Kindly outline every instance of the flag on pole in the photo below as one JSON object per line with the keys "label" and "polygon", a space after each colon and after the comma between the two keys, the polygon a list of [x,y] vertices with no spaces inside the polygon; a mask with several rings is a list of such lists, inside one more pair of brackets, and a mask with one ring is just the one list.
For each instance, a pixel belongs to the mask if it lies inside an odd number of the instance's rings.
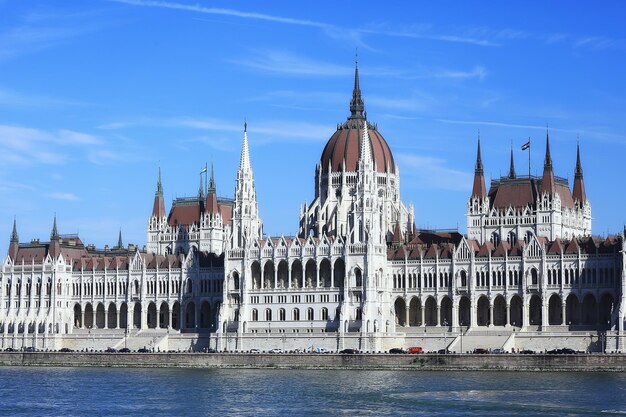
{"label": "flag on pole", "polygon": [[200,173],[200,174],[208,172],[207,171],[207,164],[205,164],[205,166]]}
{"label": "flag on pole", "polygon": [[531,145],[530,138],[526,143],[522,145],[521,149],[524,150],[526,150],[530,148],[530,143]]}

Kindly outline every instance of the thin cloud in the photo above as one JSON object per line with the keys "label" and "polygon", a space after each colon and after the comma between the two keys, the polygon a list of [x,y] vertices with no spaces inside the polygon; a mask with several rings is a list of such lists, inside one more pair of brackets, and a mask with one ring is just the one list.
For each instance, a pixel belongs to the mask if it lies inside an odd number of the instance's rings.
{"label": "thin cloud", "polygon": [[79,101],[43,96],[27,94],[0,88],[0,106],[15,107],[36,107],[47,108],[65,106],[82,106],[86,104]]}
{"label": "thin cloud", "polygon": [[487,72],[485,68],[481,66],[477,66],[470,71],[451,71],[449,70],[440,72],[433,75],[436,78],[464,79],[468,79],[477,78],[481,80],[485,78],[487,74]]}
{"label": "thin cloud", "polygon": [[74,194],[69,192],[53,192],[53,193],[46,194],[49,198],[57,200],[70,201],[80,201],[80,198]]}
{"label": "thin cloud", "polygon": [[352,67],[344,66],[312,60],[305,57],[279,51],[269,51],[260,51],[254,56],[247,56],[246,59],[228,60],[228,62],[250,68],[267,72],[285,74],[305,76],[346,76],[352,74],[354,70]]}
{"label": "thin cloud", "polygon": [[422,156],[411,154],[400,154],[395,156],[400,167],[401,175],[413,178],[412,183],[417,184],[424,188],[438,189],[442,189],[454,191],[466,191],[470,188],[473,177],[470,173],[454,169],[447,166],[447,161],[443,159],[427,156]]}

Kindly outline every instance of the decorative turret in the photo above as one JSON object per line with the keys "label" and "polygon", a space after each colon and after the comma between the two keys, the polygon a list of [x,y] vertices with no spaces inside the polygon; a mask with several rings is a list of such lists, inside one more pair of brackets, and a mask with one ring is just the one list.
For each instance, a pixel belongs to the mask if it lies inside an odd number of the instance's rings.
{"label": "decorative turret", "polygon": [[482,162],[481,156],[480,137],[479,135],[477,143],[477,156],[475,168],[475,172],[472,193],[472,198],[485,198],[487,195]]}
{"label": "decorative turret", "polygon": [[13,261],[16,258],[19,247],[19,237],[17,231],[16,224],[16,220],[14,217],[13,228],[10,239],[9,251],[8,255]]}
{"label": "decorative turret", "polygon": [[56,218],[56,213],[53,222],[53,226],[50,237],[49,255],[54,259],[60,254],[60,237],[57,229]]}
{"label": "decorative turret", "polygon": [[211,164],[211,169],[210,178],[208,184],[206,200],[205,205],[205,209],[207,213],[215,214],[219,213],[219,209],[217,200],[216,187],[214,176],[213,161]]}
{"label": "decorative turret", "polygon": [[542,193],[546,193],[550,195],[554,194],[556,190],[555,186],[555,182],[550,151],[549,136],[547,131],[546,134],[546,151],[544,163],[544,167],[542,183]]}
{"label": "decorative turret", "polygon": [[247,123],[244,123],[244,131],[239,169],[237,173],[234,208],[234,212],[232,222],[232,247],[242,247],[251,240],[258,238],[262,236],[262,224],[258,214],[258,205],[257,203],[253,172],[251,167],[247,134]]}
{"label": "decorative turret", "polygon": [[516,178],[516,174],[515,169],[514,162],[513,147],[511,146],[510,164],[509,177],[510,179],[514,179]]}
{"label": "decorative turret", "polygon": [[118,238],[118,242],[116,248],[121,250],[122,249],[124,248],[123,244],[122,235],[121,229],[120,228]]}
{"label": "decorative turret", "polygon": [[158,173],[158,177],[156,190],[154,200],[152,215],[153,216],[160,219],[166,216],[165,212],[165,208],[163,195],[163,191],[161,177],[161,171],[159,166]]}
{"label": "decorative turret", "polygon": [[576,163],[574,183],[573,190],[573,198],[575,202],[582,205],[587,200],[586,195],[584,182],[583,177],[583,172],[580,157],[580,148],[578,143],[577,145],[577,158]]}

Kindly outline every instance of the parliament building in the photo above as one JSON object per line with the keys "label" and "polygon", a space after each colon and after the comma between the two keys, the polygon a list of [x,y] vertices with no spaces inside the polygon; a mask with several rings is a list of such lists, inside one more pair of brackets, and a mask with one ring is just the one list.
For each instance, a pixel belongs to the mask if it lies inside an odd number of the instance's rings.
{"label": "parliament building", "polygon": [[593,237],[591,205],[585,190],[580,149],[572,150],[573,186],[554,173],[549,138],[546,134],[543,176],[518,175],[511,155],[509,174],[486,184],[478,138],[473,184],[467,203],[467,236],[455,231],[417,230],[413,206],[403,203],[400,193],[400,171],[393,154],[377,125],[367,119],[356,67],[349,116],[329,139],[314,170],[314,200],[301,206],[296,236],[274,236],[264,230],[259,211],[246,124],[233,198],[218,197],[212,168],[208,184],[201,183],[197,196],[175,199],[167,211],[159,169],[152,211],[147,222],[147,242],[144,248],[123,245],[121,233],[117,245],[100,249],[84,244],[78,236],[59,234],[55,217],[49,241],[20,242],[15,220],[8,250],[0,271],[0,348],[102,350],[111,347],[146,348],[156,351],[202,350],[235,351],[282,349],[286,351],[335,351],[352,347],[366,352],[385,351],[393,347],[421,346],[427,351],[469,352],[476,348],[540,351],[566,347],[584,351],[626,351],[624,341],[626,266],[624,259],[624,233],[603,238]]}

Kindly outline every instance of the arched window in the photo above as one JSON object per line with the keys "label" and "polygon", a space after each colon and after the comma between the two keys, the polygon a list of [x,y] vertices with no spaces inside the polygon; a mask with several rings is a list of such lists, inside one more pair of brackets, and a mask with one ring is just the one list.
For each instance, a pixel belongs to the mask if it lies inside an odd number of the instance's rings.
{"label": "arched window", "polygon": [[308,308],[307,311],[307,320],[314,320],[314,312],[312,308]]}
{"label": "arched window", "polygon": [[461,270],[460,274],[461,282],[461,286],[463,287],[467,286],[467,275],[465,271],[463,270]]}
{"label": "arched window", "polygon": [[298,308],[294,308],[292,314],[292,319],[295,321],[299,321],[300,319],[299,309]]}
{"label": "arched window", "polygon": [[284,307],[279,310],[279,320],[281,321],[285,321],[286,319],[286,315]]}
{"label": "arched window", "polygon": [[531,285],[538,285],[538,281],[537,270],[533,268],[532,270],[531,268]]}
{"label": "arched window", "polygon": [[328,309],[324,307],[324,308],[321,309],[321,319],[324,320],[328,320]]}
{"label": "arched window", "polygon": [[258,311],[257,309],[253,309],[252,312],[252,321],[258,321]]}
{"label": "arched window", "polygon": [[356,311],[356,320],[362,320],[362,312],[361,308],[357,308]]}
{"label": "arched window", "polygon": [[356,268],[355,269],[355,286],[358,287],[362,287],[362,273],[360,269]]}
{"label": "arched window", "polygon": [[265,320],[268,321],[272,321],[272,312],[269,308],[265,310]]}

